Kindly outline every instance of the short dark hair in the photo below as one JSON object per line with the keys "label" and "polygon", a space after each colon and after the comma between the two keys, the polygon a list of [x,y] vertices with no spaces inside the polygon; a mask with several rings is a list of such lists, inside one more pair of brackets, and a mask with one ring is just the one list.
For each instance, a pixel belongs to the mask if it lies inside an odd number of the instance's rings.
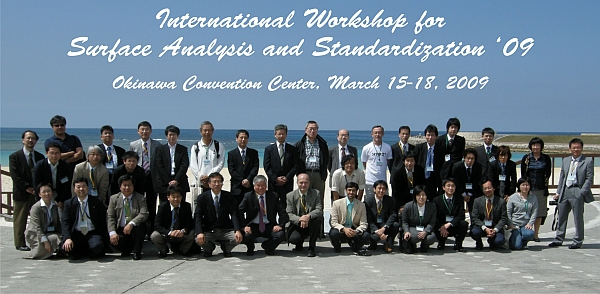
{"label": "short dark hair", "polygon": [[218,172],[214,172],[208,175],[208,177],[209,181],[213,179],[214,178],[218,177],[222,180],[220,181],[224,181],[224,180],[223,176],[219,173]]}
{"label": "short dark hair", "polygon": [[51,142],[49,143],[48,143],[45,149],[46,152],[48,152],[50,148],[58,148],[61,152],[62,154],[61,146],[56,142]]}
{"label": "short dark hair", "polygon": [[450,127],[451,126],[456,126],[460,131],[460,120],[457,118],[450,118],[447,122],[446,127],[447,131]]}
{"label": "short dark hair", "polygon": [[353,182],[348,182],[345,187],[345,189],[351,188],[355,188],[357,190],[359,189],[359,185],[357,183]]}
{"label": "short dark hair", "polygon": [[50,126],[53,126],[54,124],[61,123],[66,125],[67,123],[66,118],[62,116],[58,115],[56,115],[52,117],[50,121]]}
{"label": "short dark hair", "polygon": [[88,183],[86,178],[82,177],[78,177],[74,179],[73,178],[72,184],[74,188],[75,186],[75,184],[80,183],[85,183],[87,187],[87,185]]}
{"label": "short dark hair", "polygon": [[167,188],[167,195],[169,196],[174,194],[177,193],[181,196],[183,196],[183,190],[180,186],[176,185],[169,185]]}
{"label": "short dark hair", "polygon": [[27,130],[23,132],[22,135],[22,139],[24,139],[26,134],[27,133],[29,132],[34,134],[37,142],[38,139],[39,141],[39,137],[35,131],[29,130]]}
{"label": "short dark hair", "polygon": [[532,149],[532,145],[536,144],[540,144],[541,146],[541,150],[545,149],[544,148],[544,142],[541,138],[537,137],[535,137],[531,139],[528,144],[528,149],[530,150]]}
{"label": "short dark hair", "polygon": [[446,183],[451,182],[456,186],[456,182],[454,178],[450,177],[451,178],[447,178],[442,181],[442,187],[444,187]]}
{"label": "short dark hair", "polygon": [[377,186],[382,185],[384,186],[387,191],[388,189],[388,185],[386,181],[382,180],[376,180],[378,181],[374,182],[373,186],[374,190]]}
{"label": "short dark hair", "polygon": [[413,200],[416,201],[416,196],[420,194],[421,192],[425,192],[425,194],[427,194],[426,189],[427,191],[427,187],[424,185],[418,185],[414,187],[413,192]]}
{"label": "short dark hair", "polygon": [[463,152],[463,158],[466,157],[467,154],[473,154],[475,158],[475,161],[477,161],[477,160],[478,155],[476,149],[472,148],[466,148]]}
{"label": "short dark hair", "polygon": [[145,127],[149,127],[151,130],[152,128],[151,124],[147,121],[143,121],[139,123],[137,129],[138,129],[143,126]]}
{"label": "short dark hair", "polygon": [[521,192],[520,187],[521,184],[525,182],[529,183],[530,187],[531,185],[531,183],[529,179],[527,178],[519,178],[519,180],[517,182],[517,191],[520,192]]}
{"label": "short dark hair", "polygon": [[165,136],[168,136],[168,133],[171,132],[177,134],[178,137],[180,134],[180,130],[177,126],[171,125],[170,125],[165,128]]}
{"label": "short dark hair", "polygon": [[130,158],[135,158],[137,162],[138,160],[139,162],[139,157],[137,153],[134,151],[126,151],[123,156],[123,161],[125,161]]}
{"label": "short dark hair", "polygon": [[371,131],[372,131],[376,128],[381,128],[383,133],[384,131],[384,127],[380,125],[376,125],[372,127]]}
{"label": "short dark hair", "polygon": [[404,157],[403,161],[404,161],[409,158],[412,158],[416,160],[416,155],[414,151],[410,150],[404,155]]}
{"label": "short dark hair", "polygon": [[579,138],[573,138],[571,141],[570,139],[569,146],[570,149],[572,144],[577,144],[577,143],[581,144],[582,149],[584,145],[584,144],[582,140]]}
{"label": "short dark hair", "polygon": [[403,125],[405,126],[402,126],[400,127],[398,132],[401,133],[402,130],[408,130],[409,134],[410,134],[411,131],[409,126]]}
{"label": "short dark hair", "polygon": [[438,134],[438,130],[436,126],[432,124],[429,124],[425,129],[424,134],[425,136],[428,132],[431,133],[435,133],[436,136],[440,135]]}
{"label": "short dark hair", "polygon": [[348,162],[347,161],[355,159],[354,160],[356,164],[356,160],[354,154],[350,153],[347,154],[342,157],[342,165],[344,165]]}
{"label": "short dark hair", "polygon": [[249,133],[248,131],[244,129],[239,129],[241,130],[237,130],[236,133],[236,138],[238,138],[240,134],[244,133],[249,139]]}
{"label": "short dark hair", "polygon": [[36,191],[38,194],[38,196],[42,187],[47,186],[51,188],[51,190],[55,190],[54,189],[50,183],[46,182],[41,182],[37,185],[36,190]]}
{"label": "short dark hair", "polygon": [[510,147],[505,145],[502,145],[498,147],[497,156],[498,157],[502,155],[506,155],[508,158],[508,160],[510,160],[512,156],[510,149]]}
{"label": "short dark hair", "polygon": [[121,186],[123,181],[131,181],[135,186],[135,180],[131,175],[127,174],[126,174],[119,177],[118,182],[119,187]]}
{"label": "short dark hair", "polygon": [[114,134],[114,130],[112,126],[108,125],[103,125],[105,126],[102,126],[100,130],[100,134],[101,134],[105,131],[110,131],[110,133]]}
{"label": "short dark hair", "polygon": [[288,131],[288,127],[284,124],[276,124],[274,128],[274,132],[276,132],[278,130],[284,130],[287,135]]}
{"label": "short dark hair", "polygon": [[490,127],[486,127],[482,130],[481,134],[483,135],[487,133],[492,134],[490,135],[495,136],[495,131]]}

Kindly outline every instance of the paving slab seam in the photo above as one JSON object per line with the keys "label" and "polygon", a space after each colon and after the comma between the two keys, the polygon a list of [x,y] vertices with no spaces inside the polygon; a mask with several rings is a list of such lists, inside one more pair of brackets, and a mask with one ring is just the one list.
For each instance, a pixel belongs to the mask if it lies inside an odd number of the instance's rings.
{"label": "paving slab seam", "polygon": [[173,269],[181,265],[187,261],[185,260],[169,268],[162,272],[143,281],[129,288],[122,292],[122,293],[126,293],[147,282],[156,278]]}

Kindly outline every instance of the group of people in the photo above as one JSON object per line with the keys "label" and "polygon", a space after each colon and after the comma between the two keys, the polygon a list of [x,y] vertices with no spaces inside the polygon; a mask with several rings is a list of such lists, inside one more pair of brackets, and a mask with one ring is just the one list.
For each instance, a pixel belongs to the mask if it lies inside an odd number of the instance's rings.
{"label": "group of people", "polygon": [[[267,176],[259,175],[259,151],[248,147],[249,131],[239,129],[236,134],[237,147],[227,153],[230,191],[223,190],[224,145],[211,137],[214,131],[212,123],[205,121],[200,124],[201,139],[190,149],[178,143],[180,129],[172,125],[165,127],[166,145],[151,139],[152,127],[146,120],[138,124],[139,140],[130,143],[129,150],[113,145],[114,131],[110,125],[100,129],[102,143],[88,148],[86,153],[77,137],[66,133],[66,118],[55,115],[49,122],[55,134],[45,141],[46,158],[34,149],[39,137],[29,129],[22,134],[24,148],[10,155],[10,171],[13,182],[14,212],[14,241],[17,250],[30,251],[29,258],[46,258],[56,253],[78,259],[84,256],[94,259],[114,250],[139,261],[145,236],[157,247],[159,257],[166,257],[169,251],[189,255],[202,252],[206,258],[212,256],[217,244],[227,258],[235,246],[243,242],[247,248],[246,255],[254,255],[256,238],[266,239],[260,244],[267,255],[273,255],[279,244],[286,240],[299,252],[304,250],[304,241],[308,237],[308,257],[316,256],[316,240],[325,235],[323,213],[326,181],[329,177],[331,209],[329,238],[335,252],[340,252],[342,241],[359,255],[368,255],[382,242],[384,252],[392,252],[397,235],[402,253],[414,253],[418,242],[423,253],[437,240],[439,250],[444,250],[448,237],[454,237],[454,250],[461,252],[468,230],[476,243],[476,250],[482,250],[484,236],[492,248],[500,248],[505,242],[505,227],[512,231],[508,245],[513,249],[526,248],[529,241],[539,241],[537,234],[545,218],[551,165],[550,157],[542,153],[544,142],[534,137],[521,164],[521,176],[518,180],[509,147],[493,145],[494,129],[486,128],[482,130],[483,145],[476,148],[465,148],[465,139],[459,135],[460,121],[455,118],[448,119],[446,135],[438,136],[437,126],[428,125],[424,131],[426,142],[416,145],[409,144],[410,127],[399,127],[399,142],[391,146],[382,141],[385,128],[375,125],[371,131],[373,141],[362,148],[361,158],[364,170],[358,168],[357,148],[349,145],[349,132],[343,129],[338,132],[336,146],[330,148],[318,132],[318,124],[314,121],[307,122],[304,136],[293,145],[286,143],[288,127],[280,123],[274,127],[275,143],[265,147],[263,166]],[[580,248],[583,241],[583,204],[592,200],[593,162],[582,154],[583,142],[574,138],[569,144],[571,158],[564,158],[556,198],[559,208],[559,226],[552,247],[561,245],[564,240],[568,215],[573,210],[576,232],[570,248]],[[190,187],[200,190],[192,205],[185,200]],[[468,209],[471,225],[465,220],[465,205]],[[187,175],[189,167],[193,175],[191,185]],[[388,170],[390,175],[391,194],[387,180]]]}

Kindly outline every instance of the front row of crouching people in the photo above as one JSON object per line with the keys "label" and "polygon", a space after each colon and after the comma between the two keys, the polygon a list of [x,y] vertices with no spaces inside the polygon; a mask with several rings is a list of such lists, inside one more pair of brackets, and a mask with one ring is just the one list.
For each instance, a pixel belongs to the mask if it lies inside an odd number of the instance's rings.
{"label": "front row of crouching people", "polygon": [[[230,257],[233,248],[241,243],[245,244],[249,256],[254,255],[256,238],[262,238],[261,246],[267,255],[274,255],[277,247],[285,240],[294,245],[292,251],[301,252],[308,236],[308,257],[316,257],[316,244],[323,220],[323,211],[318,190],[309,188],[311,180],[306,173],[297,176],[297,189],[287,194],[285,207],[274,192],[267,191],[267,179],[259,174],[253,181],[254,190],[246,193],[240,203],[227,191],[222,190],[223,178],[220,173],[211,173],[208,178],[209,189],[198,196],[193,218],[191,205],[183,200],[183,189],[175,185],[167,187],[167,199],[158,206],[151,240],[158,250],[158,256],[164,259],[170,251],[187,256],[203,252],[204,257],[211,257],[218,244],[224,257]],[[453,250],[464,252],[463,244],[469,226],[465,219],[464,199],[455,195],[456,181],[451,178],[443,181],[443,193],[429,201],[426,186],[418,185],[412,189],[413,200],[399,207],[388,194],[388,184],[380,179],[373,184],[374,196],[365,198],[364,202],[357,200],[358,184],[350,181],[345,186],[344,197],[334,201],[331,210],[329,238],[336,254],[342,251],[342,243],[346,243],[357,255],[369,255],[383,242],[383,252],[392,253],[396,235],[399,240],[399,251],[410,254],[416,251],[427,252],[432,244],[438,241],[437,250],[444,250],[449,236],[454,238]],[[37,188],[41,198],[32,208],[26,239],[32,250],[26,258],[47,258],[55,253],[77,259],[86,256],[93,260],[116,249],[123,256],[133,255],[133,260],[140,260],[144,238],[150,226],[146,224],[149,212],[144,196],[134,191],[135,180],[129,175],[123,175],[118,180],[120,192],[111,196],[108,207],[96,197],[89,195],[88,182],[84,177],[73,180],[73,189],[76,196],[66,201],[61,214],[53,196],[51,185],[42,182]],[[492,249],[501,248],[505,242],[505,227],[512,231],[508,242],[511,249],[527,249],[527,242],[533,240],[533,227],[537,214],[537,202],[535,197],[530,197],[530,182],[521,178],[518,182],[518,192],[508,198],[508,202],[494,194],[492,183],[488,181],[482,184],[483,196],[475,198],[471,215],[471,236],[476,242],[475,250],[482,250],[484,237]]]}

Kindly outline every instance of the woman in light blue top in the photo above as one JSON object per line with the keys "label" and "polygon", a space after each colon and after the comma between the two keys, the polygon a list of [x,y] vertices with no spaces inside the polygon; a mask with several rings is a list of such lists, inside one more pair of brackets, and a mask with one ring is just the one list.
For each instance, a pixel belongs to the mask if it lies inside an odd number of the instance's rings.
{"label": "woman in light blue top", "polygon": [[527,242],[533,240],[534,234],[534,224],[537,216],[538,208],[538,204],[537,199],[534,195],[530,193],[531,187],[529,180],[525,178],[522,178],[517,181],[518,192],[510,196],[507,204],[508,224],[511,234],[509,241],[510,248],[516,250],[527,249]]}

